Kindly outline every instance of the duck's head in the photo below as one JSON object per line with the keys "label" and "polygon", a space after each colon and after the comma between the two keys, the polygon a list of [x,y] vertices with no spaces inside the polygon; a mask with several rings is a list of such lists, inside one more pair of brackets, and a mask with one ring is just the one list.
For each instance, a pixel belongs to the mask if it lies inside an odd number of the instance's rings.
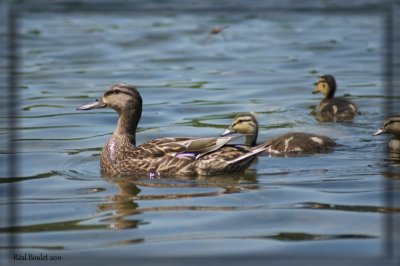
{"label": "duck's head", "polygon": [[336,83],[335,78],[331,75],[322,75],[319,80],[316,84],[316,86],[312,93],[315,94],[320,92],[324,94],[325,98],[333,98],[336,91]]}
{"label": "duck's head", "polygon": [[126,112],[130,112],[134,110],[138,110],[141,114],[142,104],[142,100],[141,96],[137,90],[133,85],[122,83],[118,83],[109,87],[109,89],[98,99],[94,102],[83,105],[77,109],[80,110],[88,110],[108,107],[113,109],[117,111],[120,115]]}
{"label": "duck's head", "polygon": [[88,110],[108,107],[113,109],[118,112],[119,116],[117,127],[114,133],[119,136],[126,135],[131,143],[135,145],[135,134],[139,120],[140,120],[142,111],[142,99],[139,93],[133,85],[122,83],[118,83],[113,85],[98,99],[94,102],[83,105],[77,109],[80,110]]}
{"label": "duck's head", "polygon": [[393,115],[388,117],[385,121],[383,127],[373,134],[373,136],[375,136],[386,133],[390,133],[396,135],[396,136],[400,136],[400,114],[396,115]]}
{"label": "duck's head", "polygon": [[240,114],[235,117],[232,123],[221,135],[221,136],[225,136],[231,134],[239,133],[245,135],[246,135],[246,145],[254,146],[256,144],[258,132],[258,123],[254,114],[250,113],[245,113],[247,114]]}

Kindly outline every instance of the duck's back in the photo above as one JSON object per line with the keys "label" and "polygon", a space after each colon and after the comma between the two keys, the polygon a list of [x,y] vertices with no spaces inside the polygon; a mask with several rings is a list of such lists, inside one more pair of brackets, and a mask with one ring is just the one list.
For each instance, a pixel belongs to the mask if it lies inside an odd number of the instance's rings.
{"label": "duck's back", "polygon": [[333,97],[335,98],[326,99],[322,100],[317,107],[317,114],[327,117],[333,117],[342,118],[346,119],[346,118],[350,119],[354,117],[355,115],[359,113],[359,111],[357,107],[354,103],[347,99],[343,97]]}
{"label": "duck's back", "polygon": [[336,145],[334,141],[328,137],[314,134],[296,132],[288,133],[271,139],[267,141],[270,145],[266,151],[273,154],[281,154],[283,155],[287,154],[310,153],[315,153],[327,151],[332,147]]}

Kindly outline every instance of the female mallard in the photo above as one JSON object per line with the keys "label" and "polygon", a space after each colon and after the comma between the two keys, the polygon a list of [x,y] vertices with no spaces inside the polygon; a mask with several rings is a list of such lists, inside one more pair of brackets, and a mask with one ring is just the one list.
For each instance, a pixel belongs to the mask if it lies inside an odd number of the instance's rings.
{"label": "female mallard", "polygon": [[[306,133],[294,132],[293,133],[289,133],[270,139],[266,141],[267,149],[264,151],[270,154],[283,155],[292,155],[302,153],[314,153],[327,151],[337,144],[329,137]],[[232,124],[221,134],[225,136],[236,133],[240,133],[246,135],[246,139],[245,144],[252,147],[256,145],[258,133],[258,123],[254,115],[250,114],[240,114],[234,119]]]}
{"label": "female mallard", "polygon": [[170,176],[194,176],[215,175],[239,172],[247,169],[257,154],[265,150],[266,144],[251,148],[243,147],[227,144],[236,137],[203,138],[181,137],[154,139],[137,147],[135,137],[138,123],[141,117],[142,109],[142,99],[139,93],[133,85],[121,83],[112,85],[101,98],[92,103],[81,106],[78,110],[86,110],[109,107],[118,112],[119,117],[116,129],[103,148],[100,159],[102,171],[105,175],[131,175],[137,173],[147,173],[151,176],[163,174]]}
{"label": "female mallard", "polygon": [[375,136],[386,133],[390,133],[394,135],[393,139],[389,141],[388,145],[389,149],[390,150],[394,152],[400,152],[400,114],[396,114],[398,115],[392,115],[387,118],[384,123],[383,127],[373,134],[373,136]]}
{"label": "female mallard", "polygon": [[315,94],[320,92],[324,94],[324,98],[318,105],[315,110],[317,117],[318,121],[335,121],[333,122],[351,120],[357,114],[359,114],[358,107],[353,103],[349,100],[343,97],[334,97],[337,88],[335,78],[331,75],[324,75],[320,77],[315,88],[311,93]]}

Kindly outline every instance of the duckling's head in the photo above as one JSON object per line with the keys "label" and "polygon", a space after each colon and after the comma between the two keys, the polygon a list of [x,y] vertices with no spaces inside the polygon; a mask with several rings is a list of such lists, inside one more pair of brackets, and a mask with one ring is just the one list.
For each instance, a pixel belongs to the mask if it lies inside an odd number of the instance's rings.
{"label": "duckling's head", "polygon": [[396,115],[393,115],[388,117],[385,121],[383,127],[373,134],[373,136],[375,136],[386,133],[390,133],[396,135],[396,136],[400,136],[400,114]]}
{"label": "duckling's head", "polygon": [[96,101],[92,103],[86,104],[78,108],[78,110],[88,110],[108,107],[113,109],[117,111],[120,115],[124,113],[130,113],[133,111],[138,111],[139,117],[142,109],[142,100],[141,96],[137,90],[133,85],[122,83],[117,83],[109,87],[109,88],[100,99],[96,99]]}
{"label": "duckling's head", "polygon": [[335,78],[331,75],[322,75],[316,85],[315,89],[311,92],[314,94],[318,93],[320,92],[324,94],[325,98],[333,98],[336,91],[336,83]]}
{"label": "duckling's head", "polygon": [[255,116],[251,113],[248,113],[244,114],[240,114],[235,117],[232,123],[221,135],[221,136],[225,136],[230,134],[239,133],[245,135],[246,135],[246,145],[248,145],[252,146],[256,145],[256,142],[258,134],[258,123]]}

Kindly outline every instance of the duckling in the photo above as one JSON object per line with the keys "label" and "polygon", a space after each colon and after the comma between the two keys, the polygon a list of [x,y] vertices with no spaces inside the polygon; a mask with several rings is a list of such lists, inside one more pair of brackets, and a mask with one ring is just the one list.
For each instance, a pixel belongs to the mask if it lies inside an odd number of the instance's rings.
{"label": "duckling", "polygon": [[123,83],[119,83],[111,86],[101,98],[92,103],[86,104],[78,108],[78,110],[88,110],[108,107],[114,109],[119,115],[116,129],[101,151],[100,163],[103,175],[122,176],[147,173],[152,178],[162,175],[175,176],[204,176],[225,174],[245,171],[256,157],[260,153],[266,149],[266,144],[249,148],[228,144],[238,136],[231,136],[212,138],[178,137],[161,138],[136,146],[136,131],[142,112],[142,98],[135,86]]}
{"label": "duckling", "polygon": [[400,114],[395,114],[397,115],[392,115],[387,118],[384,123],[383,127],[373,134],[373,136],[381,135],[382,134],[389,133],[394,135],[393,139],[389,141],[388,146],[389,150],[396,153],[400,152]]}
{"label": "duckling", "polygon": [[[277,137],[265,141],[268,145],[268,146],[265,152],[270,154],[281,155],[293,155],[303,153],[314,153],[327,151],[336,144],[333,140],[328,137],[313,134],[297,132],[290,133],[287,133]],[[225,136],[236,133],[240,133],[246,135],[245,145],[251,147],[256,146],[258,134],[258,123],[256,117],[250,113],[245,114],[240,114],[234,118],[232,124],[220,135]]]}
{"label": "duckling", "polygon": [[317,120],[321,122],[330,121],[336,122],[337,121],[347,121],[352,120],[355,115],[360,113],[357,106],[349,100],[343,97],[334,97],[337,88],[335,78],[331,75],[324,75],[320,77],[315,88],[311,93],[315,94],[320,92],[324,94],[324,98],[317,106],[315,111],[317,116]]}

